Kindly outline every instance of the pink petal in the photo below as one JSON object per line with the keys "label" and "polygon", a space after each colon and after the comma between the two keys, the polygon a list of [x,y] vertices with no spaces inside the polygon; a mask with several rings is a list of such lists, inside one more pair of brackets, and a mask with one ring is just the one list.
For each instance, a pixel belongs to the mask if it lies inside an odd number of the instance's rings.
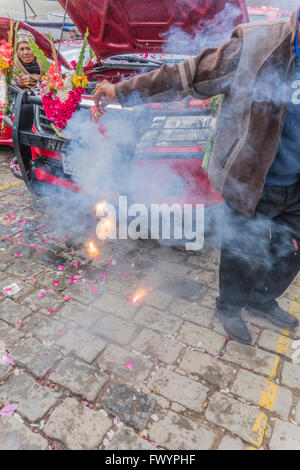
{"label": "pink petal", "polygon": [[69,296],[65,296],[64,299],[66,301],[72,300],[73,299]]}
{"label": "pink petal", "polygon": [[39,298],[43,298],[45,295],[45,293],[43,292],[39,293],[38,296]]}
{"label": "pink petal", "polygon": [[18,406],[18,404],[4,404],[4,406],[0,411],[0,416],[11,415],[12,415],[17,408]]}
{"label": "pink petal", "polygon": [[58,268],[59,271],[64,271],[65,269],[66,268],[62,265],[58,266]]}
{"label": "pink petal", "polygon": [[129,361],[128,363],[123,366],[127,368],[130,370],[133,368],[133,362]]}
{"label": "pink petal", "polygon": [[52,284],[54,287],[59,285],[60,283],[60,281],[53,281]]}
{"label": "pink petal", "polygon": [[99,274],[101,280],[106,280],[107,276],[106,273],[102,272]]}
{"label": "pink petal", "polygon": [[14,366],[16,365],[12,358],[8,357],[10,356],[5,356],[4,359],[5,362],[13,366]]}

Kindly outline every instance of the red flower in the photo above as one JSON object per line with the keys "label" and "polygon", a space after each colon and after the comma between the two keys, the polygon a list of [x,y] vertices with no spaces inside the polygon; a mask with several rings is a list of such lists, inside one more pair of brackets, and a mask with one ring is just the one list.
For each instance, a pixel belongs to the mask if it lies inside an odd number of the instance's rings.
{"label": "red flower", "polygon": [[51,84],[55,89],[59,89],[63,87],[64,85],[64,83],[59,72],[54,64],[51,64],[48,71],[47,75],[50,80]]}

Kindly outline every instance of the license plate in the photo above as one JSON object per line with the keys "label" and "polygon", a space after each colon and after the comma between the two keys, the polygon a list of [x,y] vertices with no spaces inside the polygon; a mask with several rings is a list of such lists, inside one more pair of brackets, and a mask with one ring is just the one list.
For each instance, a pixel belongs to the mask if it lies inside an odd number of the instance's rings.
{"label": "license plate", "polygon": [[61,154],[62,159],[63,169],[65,174],[72,176],[77,176],[78,174],[78,166],[75,164],[77,163],[74,158],[73,159],[71,155],[64,153]]}

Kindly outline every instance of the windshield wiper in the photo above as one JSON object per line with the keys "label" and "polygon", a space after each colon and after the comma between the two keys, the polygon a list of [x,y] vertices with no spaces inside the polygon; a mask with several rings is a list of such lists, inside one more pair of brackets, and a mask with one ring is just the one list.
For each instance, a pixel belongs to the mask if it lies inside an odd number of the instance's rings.
{"label": "windshield wiper", "polygon": [[121,61],[125,60],[124,61],[136,63],[147,64],[151,63],[156,65],[161,66],[163,62],[163,61],[156,60],[149,58],[151,59],[145,58],[139,58],[128,55],[126,56],[114,56],[108,59],[113,60]]}

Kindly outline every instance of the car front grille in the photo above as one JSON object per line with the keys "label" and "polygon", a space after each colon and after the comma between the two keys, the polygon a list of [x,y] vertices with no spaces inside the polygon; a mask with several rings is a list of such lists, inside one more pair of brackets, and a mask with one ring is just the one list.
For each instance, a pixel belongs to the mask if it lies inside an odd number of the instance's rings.
{"label": "car front grille", "polygon": [[38,132],[42,133],[44,135],[51,136],[55,135],[55,131],[54,130],[51,126],[52,121],[49,121],[44,112],[42,105],[36,105],[35,108],[35,124]]}

